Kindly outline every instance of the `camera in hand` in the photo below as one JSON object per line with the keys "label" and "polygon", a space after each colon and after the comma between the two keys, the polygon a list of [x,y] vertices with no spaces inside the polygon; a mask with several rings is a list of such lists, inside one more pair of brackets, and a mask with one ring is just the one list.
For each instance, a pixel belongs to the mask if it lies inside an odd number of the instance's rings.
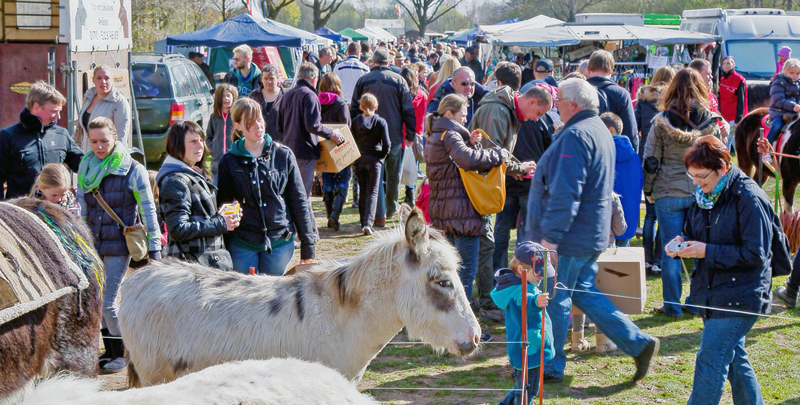
{"label": "camera in hand", "polygon": [[684,242],[672,241],[668,244],[668,249],[670,252],[674,252],[676,253],[685,248],[689,246],[688,244]]}

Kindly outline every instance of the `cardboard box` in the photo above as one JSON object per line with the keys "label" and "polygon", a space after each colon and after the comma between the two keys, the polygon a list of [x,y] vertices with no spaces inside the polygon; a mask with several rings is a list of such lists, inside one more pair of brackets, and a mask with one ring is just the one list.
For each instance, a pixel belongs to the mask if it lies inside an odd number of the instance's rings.
{"label": "cardboard box", "polygon": [[336,145],[335,141],[327,140],[323,140],[319,143],[321,155],[320,159],[316,163],[316,172],[337,173],[351,164],[361,156],[356,143],[347,125],[345,124],[322,124],[332,130],[338,130],[344,136],[345,140],[341,145]]}
{"label": "cardboard box", "polygon": [[[608,297],[611,302],[622,312],[626,314],[642,314],[646,303],[646,276],[644,264],[644,249],[640,247],[626,247],[624,248],[611,248],[599,256],[597,261],[598,271],[596,280],[597,288],[604,293],[636,297],[637,299],[614,297]],[[577,307],[573,307],[572,312],[578,314],[582,313]]]}
{"label": "cardboard box", "polygon": [[293,267],[284,273],[284,276],[303,272],[308,270],[317,265],[319,264],[317,263],[308,263],[304,264],[299,264]]}

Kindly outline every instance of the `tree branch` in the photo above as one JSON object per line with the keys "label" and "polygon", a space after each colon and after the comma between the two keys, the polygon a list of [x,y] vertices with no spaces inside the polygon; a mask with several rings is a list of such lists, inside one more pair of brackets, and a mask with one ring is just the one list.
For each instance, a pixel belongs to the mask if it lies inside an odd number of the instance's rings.
{"label": "tree branch", "polygon": [[[439,7],[434,11],[433,15],[434,16],[427,20],[429,24],[434,22],[438,20],[441,17],[457,7],[464,0],[458,0],[456,3],[438,15],[436,15],[436,11]],[[440,1],[439,5],[443,4]]]}

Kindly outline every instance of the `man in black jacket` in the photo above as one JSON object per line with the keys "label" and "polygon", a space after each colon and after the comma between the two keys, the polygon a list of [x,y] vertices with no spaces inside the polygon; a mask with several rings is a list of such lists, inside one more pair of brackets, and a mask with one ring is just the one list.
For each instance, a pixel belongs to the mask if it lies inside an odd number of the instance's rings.
{"label": "man in black jacket", "polygon": [[0,185],[7,183],[8,188],[4,195],[3,190],[0,188],[0,200],[23,196],[29,193],[43,167],[50,163],[65,163],[72,171],[76,171],[84,154],[65,129],[56,124],[66,100],[58,90],[42,81],[38,81],[32,85],[26,99],[26,106],[20,115],[20,122],[0,131]]}
{"label": "man in black jacket", "polygon": [[475,81],[480,84],[483,84],[483,81],[485,74],[483,67],[478,57],[478,50],[476,46],[466,48],[464,55],[460,62],[462,66],[470,67],[474,73],[475,77]]}
{"label": "man in black jacket", "polygon": [[[357,116],[360,112],[360,106],[359,102],[361,95],[368,92],[374,95],[378,100],[379,107],[376,113],[388,123],[391,146],[390,152],[384,163],[384,176],[386,183],[385,198],[382,198],[379,191],[379,204],[376,216],[375,225],[379,227],[384,226],[386,217],[391,218],[397,211],[401,170],[402,153],[401,146],[405,140],[406,146],[411,146],[416,136],[415,132],[416,122],[412,101],[413,97],[410,92],[406,81],[400,75],[393,73],[389,67],[390,57],[387,48],[379,48],[374,52],[373,57],[374,66],[369,73],[361,77],[356,84],[350,106],[351,117]],[[402,131],[405,123],[405,137]],[[381,202],[385,200],[385,209]]]}

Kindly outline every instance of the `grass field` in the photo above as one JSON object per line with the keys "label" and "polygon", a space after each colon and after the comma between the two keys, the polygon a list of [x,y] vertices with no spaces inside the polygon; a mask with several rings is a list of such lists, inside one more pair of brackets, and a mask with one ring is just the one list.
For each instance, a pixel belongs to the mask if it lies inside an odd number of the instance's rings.
{"label": "grass field", "polygon": [[[699,346],[703,325],[701,319],[686,316],[679,321],[652,312],[653,307],[659,305],[648,301],[645,314],[630,317],[645,332],[661,339],[661,350],[647,378],[638,384],[629,382],[635,370],[633,359],[620,353],[608,356],[598,356],[593,353],[594,346],[593,327],[586,328],[587,339],[592,343],[592,352],[573,354],[569,352],[565,378],[562,383],[544,384],[546,404],[681,404],[686,402],[691,391],[696,352]],[[392,404],[473,404],[496,403],[505,396],[505,391],[449,391],[443,389],[491,389],[506,390],[514,386],[504,344],[485,344],[472,358],[460,359],[450,355],[438,355],[426,345],[388,345],[369,366],[359,387],[383,403]],[[773,305],[773,314],[796,318],[797,321],[762,318],[747,336],[747,350],[754,366],[767,404],[800,404],[800,384],[795,380],[800,371],[800,310],[786,311],[782,305]],[[342,216],[342,227],[338,233],[325,228],[324,207],[320,198],[314,198],[314,209],[322,240],[317,247],[317,259],[344,258],[355,255],[370,239],[360,235],[357,209],[347,207]],[[491,333],[497,343],[505,341],[505,328],[502,323],[481,323],[483,331]],[[647,278],[647,297],[661,298],[661,279]],[[388,388],[440,388],[444,390],[382,390]],[[728,384],[722,404],[732,403]],[[407,337],[401,332],[394,340],[398,342],[406,341]],[[783,285],[785,276],[772,281],[774,285]],[[641,246],[641,239],[633,239],[632,246]],[[397,221],[390,221],[388,226],[395,225]],[[688,281],[683,289],[686,296]]]}

